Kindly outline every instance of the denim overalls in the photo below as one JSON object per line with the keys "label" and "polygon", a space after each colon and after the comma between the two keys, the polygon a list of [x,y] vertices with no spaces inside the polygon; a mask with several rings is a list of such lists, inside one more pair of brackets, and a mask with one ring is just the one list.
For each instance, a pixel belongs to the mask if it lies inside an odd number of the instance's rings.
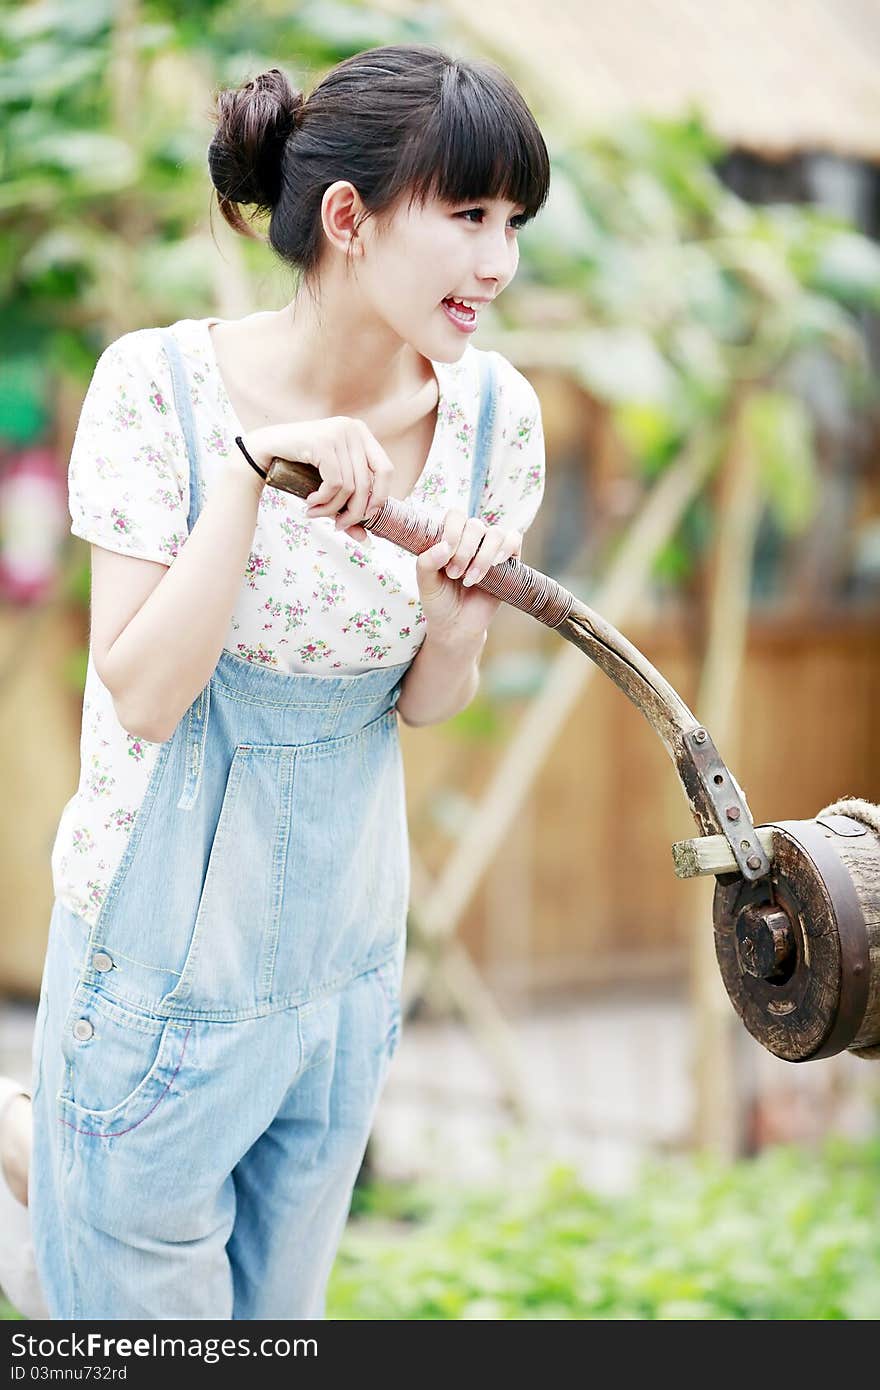
{"label": "denim overalls", "polygon": [[[350,675],[287,674],[253,664],[224,649],[208,684],[160,750],[126,848],[93,927],[56,898],[52,913],[33,1047],[34,1140],[29,1195],[37,1268],[53,1319],[291,1319],[324,1317],[326,1288],[386,1074],[398,1041],[409,885],[409,843],[396,703],[409,662]],[[203,488],[196,431],[179,348],[167,329],[163,336],[190,462],[190,531],[198,518]],[[477,511],[486,475],[495,409],[492,354],[486,353],[468,515]]]}

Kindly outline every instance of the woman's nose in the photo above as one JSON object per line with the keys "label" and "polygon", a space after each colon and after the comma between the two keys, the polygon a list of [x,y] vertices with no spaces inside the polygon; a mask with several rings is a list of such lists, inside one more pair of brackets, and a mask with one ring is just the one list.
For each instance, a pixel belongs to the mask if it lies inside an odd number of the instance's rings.
{"label": "woman's nose", "polygon": [[515,244],[513,248],[500,237],[486,247],[482,264],[479,268],[476,279],[483,287],[483,292],[494,297],[503,290],[515,272],[518,261],[518,248]]}

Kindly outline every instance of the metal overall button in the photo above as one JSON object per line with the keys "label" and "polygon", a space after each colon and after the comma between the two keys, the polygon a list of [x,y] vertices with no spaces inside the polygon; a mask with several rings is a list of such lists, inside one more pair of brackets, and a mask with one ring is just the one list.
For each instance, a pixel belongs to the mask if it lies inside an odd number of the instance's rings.
{"label": "metal overall button", "polygon": [[81,1040],[86,1040],[92,1037],[94,1030],[93,1026],[89,1020],[84,1018],[80,1018],[73,1024],[73,1032],[75,1037]]}
{"label": "metal overall button", "polygon": [[113,961],[109,954],[103,950],[99,950],[94,954],[92,962],[95,969],[102,972],[108,971],[113,968]]}

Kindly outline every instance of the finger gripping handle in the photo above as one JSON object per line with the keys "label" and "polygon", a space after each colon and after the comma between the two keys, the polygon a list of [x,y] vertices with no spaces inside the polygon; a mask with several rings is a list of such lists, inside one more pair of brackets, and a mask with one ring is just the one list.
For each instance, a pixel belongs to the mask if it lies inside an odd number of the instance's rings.
{"label": "finger gripping handle", "polygon": [[[574,601],[573,595],[556,581],[515,558],[510,558],[491,567],[473,587],[483,589],[504,602],[529,614],[551,627],[557,627],[568,615]],[[375,515],[363,521],[365,529],[417,555],[432,547],[443,536],[443,523],[426,516],[410,505],[397,499],[389,498]]]}

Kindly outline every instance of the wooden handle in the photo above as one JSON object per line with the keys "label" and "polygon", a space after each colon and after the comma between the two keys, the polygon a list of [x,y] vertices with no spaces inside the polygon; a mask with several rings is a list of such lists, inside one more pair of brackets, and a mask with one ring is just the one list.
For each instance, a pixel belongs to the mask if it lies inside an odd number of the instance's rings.
{"label": "wooden handle", "polygon": [[[676,768],[701,836],[722,835],[742,876],[751,882],[769,873],[770,863],[764,845],[756,834],[745,796],[721,759],[709,735],[668,682],[618,630],[552,578],[513,558],[490,568],[475,585],[553,628],[597,664],[631,700],[660,736]],[[444,525],[403,500],[389,499],[361,522],[366,530],[419,555],[441,537]],[[319,470],[310,464],[273,457],[266,482],[305,500],[322,482]]]}
{"label": "wooden handle", "polygon": [[[565,620],[575,601],[574,595],[552,578],[514,558],[491,567],[474,586],[529,614],[548,626],[556,628]],[[390,498],[380,507],[366,516],[361,523],[368,532],[390,541],[413,554],[419,555],[436,543],[443,534],[443,523],[425,515],[408,502]],[[267,483],[304,499],[320,486],[322,480],[318,469],[309,464],[273,457],[267,473]]]}

